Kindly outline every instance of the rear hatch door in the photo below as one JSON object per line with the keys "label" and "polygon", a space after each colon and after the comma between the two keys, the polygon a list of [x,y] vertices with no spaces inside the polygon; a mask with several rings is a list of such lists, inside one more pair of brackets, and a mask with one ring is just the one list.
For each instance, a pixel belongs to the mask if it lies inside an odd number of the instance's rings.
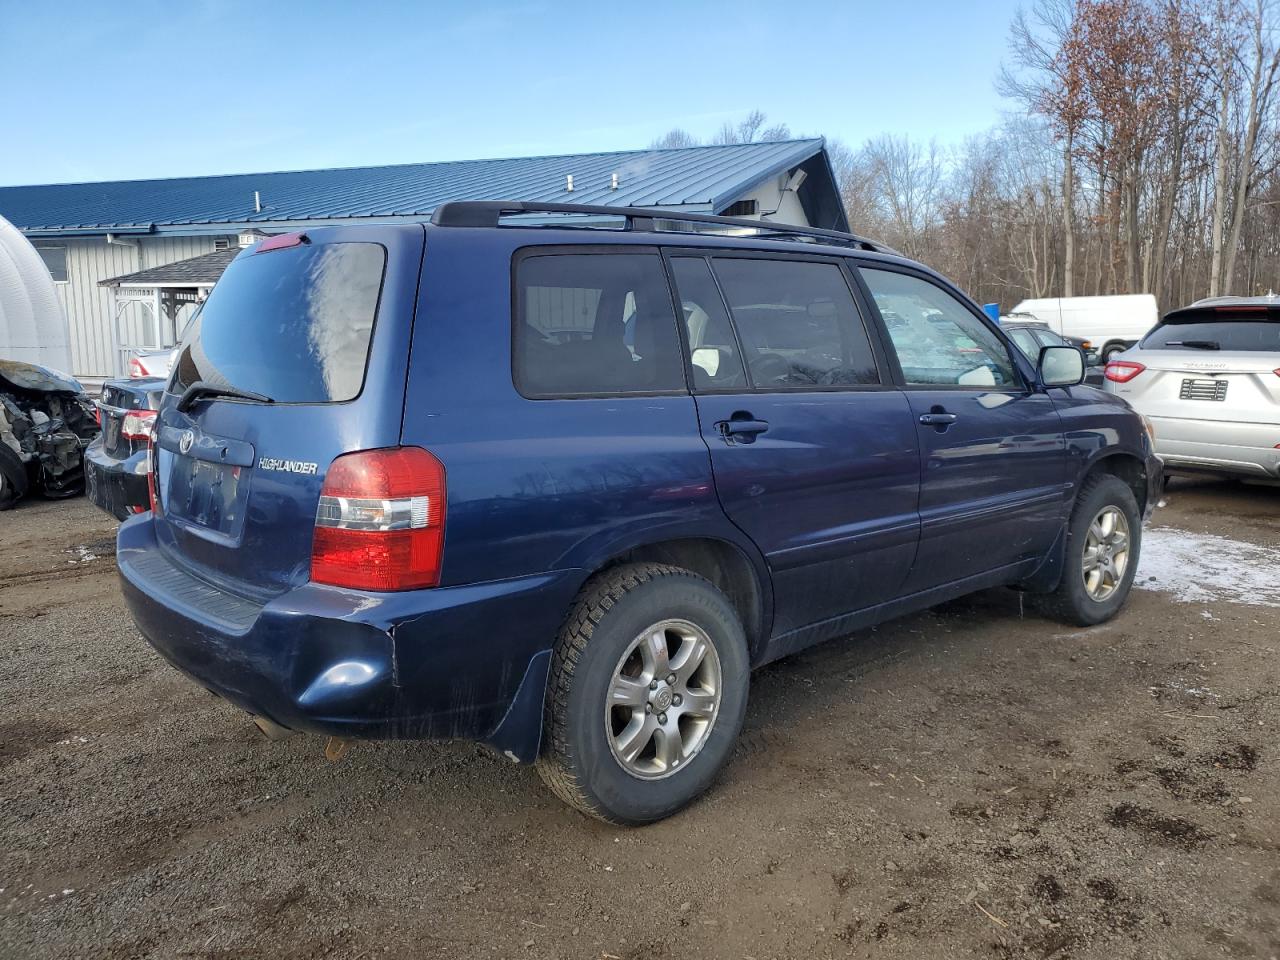
{"label": "rear hatch door", "polygon": [[349,451],[395,446],[399,441],[414,304],[425,238],[422,225],[328,228],[271,238],[244,252],[231,264],[185,334],[158,417],[156,463],[161,515],[155,518],[158,542],[173,562],[197,576],[246,597],[264,600],[307,581],[316,511],[324,475],[334,458]]}
{"label": "rear hatch door", "polygon": [[1140,363],[1146,368],[1131,380],[1119,385],[1116,392],[1134,402],[1142,412],[1155,417],[1258,423],[1280,423],[1280,327],[1280,309],[1249,304],[1184,309],[1171,314],[1141,342],[1140,348],[1125,354],[1122,360]]}

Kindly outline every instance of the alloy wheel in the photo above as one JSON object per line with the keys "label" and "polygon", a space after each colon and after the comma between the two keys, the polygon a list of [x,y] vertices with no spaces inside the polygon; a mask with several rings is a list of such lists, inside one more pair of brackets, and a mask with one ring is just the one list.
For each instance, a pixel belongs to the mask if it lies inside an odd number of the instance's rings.
{"label": "alloy wheel", "polygon": [[1087,531],[1081,564],[1085,588],[1090,598],[1097,602],[1105,602],[1116,592],[1124,578],[1129,563],[1130,547],[1129,524],[1123,512],[1119,508],[1109,505],[1100,510],[1091,523]]}
{"label": "alloy wheel", "polygon": [[614,757],[628,773],[642,779],[660,779],[683,769],[707,742],[718,713],[722,691],[720,658],[706,631],[685,620],[669,619],[653,624],[637,636],[620,659],[613,673],[604,708],[605,731]]}

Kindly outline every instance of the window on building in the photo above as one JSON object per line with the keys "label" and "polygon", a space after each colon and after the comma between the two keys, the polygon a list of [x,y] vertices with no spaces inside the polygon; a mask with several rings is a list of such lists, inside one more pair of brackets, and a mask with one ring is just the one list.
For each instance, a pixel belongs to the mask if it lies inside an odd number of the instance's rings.
{"label": "window on building", "polygon": [[880,379],[869,339],[843,274],[838,264],[788,260],[715,258],[713,265],[736,326],[752,385],[761,390],[794,390],[879,383]]}
{"label": "window on building", "polygon": [[54,281],[59,283],[68,282],[67,250],[65,246],[41,246],[35,247],[49,271]]}
{"label": "window on building", "polygon": [[514,345],[515,383],[523,394],[534,398],[667,392],[685,389],[676,321],[661,258],[655,254],[559,254],[530,256],[520,261],[517,270],[517,296]]}

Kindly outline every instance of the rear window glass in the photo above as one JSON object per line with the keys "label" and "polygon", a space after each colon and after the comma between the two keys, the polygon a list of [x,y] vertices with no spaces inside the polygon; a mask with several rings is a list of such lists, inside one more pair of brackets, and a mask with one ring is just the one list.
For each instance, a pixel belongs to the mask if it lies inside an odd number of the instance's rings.
{"label": "rear window glass", "polygon": [[1280,352],[1280,322],[1274,321],[1223,320],[1217,321],[1161,324],[1146,337],[1141,346],[1150,349],[1169,349]]}
{"label": "rear window glass", "polygon": [[183,336],[171,386],[178,394],[199,380],[262,394],[278,402],[338,402],[354,399],[362,388],[387,255],[381,245],[370,243],[334,243],[281,249],[236,259],[228,268]]}
{"label": "rear window glass", "polygon": [[557,254],[525,257],[517,266],[517,297],[513,359],[516,385],[526,397],[556,397],[666,392],[686,389],[674,309],[661,258],[655,254]]}

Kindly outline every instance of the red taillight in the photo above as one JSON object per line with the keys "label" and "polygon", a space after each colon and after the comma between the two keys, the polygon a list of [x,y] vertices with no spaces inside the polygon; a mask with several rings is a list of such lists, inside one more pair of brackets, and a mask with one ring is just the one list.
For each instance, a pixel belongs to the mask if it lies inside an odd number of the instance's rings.
{"label": "red taillight", "polygon": [[296,232],[273,236],[260,241],[254,253],[258,254],[274,250],[296,246],[310,242],[304,233]]}
{"label": "red taillight", "polygon": [[131,357],[128,365],[129,373],[129,377],[135,379],[144,378],[148,375],[141,362],[138,357]]}
{"label": "red taillight", "polygon": [[349,453],[334,460],[326,475],[317,512],[310,574],[314,582],[356,589],[391,591],[430,587],[438,584],[442,558],[446,497],[445,470],[437,459],[419,447],[402,447]]}
{"label": "red taillight", "polygon": [[1136,362],[1118,360],[1108,362],[1104,368],[1104,377],[1108,380],[1118,383],[1125,383],[1133,379],[1145,370],[1145,365]]}
{"label": "red taillight", "polygon": [[121,436],[126,439],[133,440],[148,440],[151,436],[157,411],[151,410],[127,411],[122,419],[121,428]]}
{"label": "red taillight", "polygon": [[1273,371],[1274,375],[1280,376],[1280,368],[1278,368]]}

